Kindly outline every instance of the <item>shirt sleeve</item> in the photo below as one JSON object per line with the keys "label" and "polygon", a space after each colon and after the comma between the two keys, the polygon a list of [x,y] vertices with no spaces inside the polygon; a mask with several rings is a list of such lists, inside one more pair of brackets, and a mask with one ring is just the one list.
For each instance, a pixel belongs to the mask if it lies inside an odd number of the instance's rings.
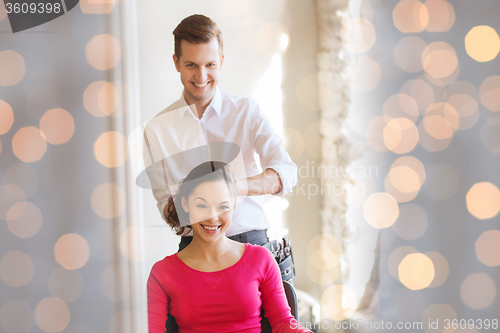
{"label": "shirt sleeve", "polygon": [[260,288],[262,300],[262,304],[266,315],[273,329],[273,332],[282,333],[296,332],[305,333],[312,333],[311,331],[306,329],[296,321],[292,315],[284,290],[279,267],[269,251],[265,250],[265,259],[267,266],[267,272],[264,273],[264,278]]}
{"label": "shirt sleeve", "polygon": [[151,184],[153,194],[157,202],[157,206],[163,219],[167,221],[166,217],[164,215],[164,209],[171,195],[168,184],[167,175],[167,171],[163,159],[163,153],[159,144],[158,139],[152,126],[148,123],[144,130],[144,147],[143,152],[144,164],[147,168],[147,175]]}
{"label": "shirt sleeve", "polygon": [[253,137],[253,145],[260,158],[261,165],[263,170],[270,168],[276,171],[280,178],[282,185],[282,191],[276,194],[281,196],[290,193],[297,182],[297,166],[293,163],[284,146],[283,139],[276,133],[275,133],[271,124],[260,107],[255,103],[251,118],[251,128],[250,132]]}
{"label": "shirt sleeve", "polygon": [[166,329],[166,323],[169,311],[169,297],[158,280],[155,273],[158,267],[156,263],[152,269],[147,284],[147,292],[148,314],[148,333],[165,333]]}

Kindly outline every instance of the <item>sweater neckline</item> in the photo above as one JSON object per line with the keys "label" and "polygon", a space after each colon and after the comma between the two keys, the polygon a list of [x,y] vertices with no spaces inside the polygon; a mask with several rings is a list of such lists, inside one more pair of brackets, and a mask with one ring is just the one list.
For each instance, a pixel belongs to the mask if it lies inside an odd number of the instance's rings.
{"label": "sweater neckline", "polygon": [[232,265],[220,270],[216,271],[208,272],[197,270],[191,267],[182,261],[177,255],[177,253],[174,254],[174,256],[181,264],[183,266],[190,270],[191,270],[197,273],[206,274],[218,273],[223,272],[232,268],[235,267],[241,263],[247,254],[250,243],[245,243],[245,247],[244,252],[238,261]]}

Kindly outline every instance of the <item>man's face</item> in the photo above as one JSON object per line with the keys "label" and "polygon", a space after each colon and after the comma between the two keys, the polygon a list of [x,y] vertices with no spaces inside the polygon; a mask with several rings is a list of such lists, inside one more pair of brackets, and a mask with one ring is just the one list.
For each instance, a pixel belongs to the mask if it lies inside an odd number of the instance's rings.
{"label": "man's face", "polygon": [[195,44],[182,40],[181,47],[182,52],[180,58],[173,56],[176,68],[180,72],[182,84],[184,85],[185,97],[188,104],[197,104],[208,105],[214,95],[224,57],[220,54],[218,42],[216,38],[212,38],[209,43]]}

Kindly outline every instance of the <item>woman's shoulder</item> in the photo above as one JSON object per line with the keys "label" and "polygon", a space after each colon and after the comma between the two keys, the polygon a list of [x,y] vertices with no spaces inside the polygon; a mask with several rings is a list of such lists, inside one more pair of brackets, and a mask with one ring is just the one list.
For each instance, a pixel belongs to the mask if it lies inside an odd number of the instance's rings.
{"label": "woman's shoulder", "polygon": [[266,265],[268,265],[274,261],[274,257],[272,255],[269,250],[262,246],[247,244],[248,255],[247,258],[250,261]]}
{"label": "woman's shoulder", "polygon": [[179,261],[180,261],[177,257],[177,253],[170,255],[156,262],[153,266],[151,270],[152,272],[163,271],[169,270],[179,265]]}

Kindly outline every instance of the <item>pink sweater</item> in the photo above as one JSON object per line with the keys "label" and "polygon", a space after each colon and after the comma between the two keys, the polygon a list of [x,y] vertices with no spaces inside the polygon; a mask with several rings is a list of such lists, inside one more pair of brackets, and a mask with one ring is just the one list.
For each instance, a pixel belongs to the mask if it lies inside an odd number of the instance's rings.
{"label": "pink sweater", "polygon": [[167,316],[170,312],[176,319],[180,333],[203,332],[236,332],[261,333],[260,310],[262,305],[274,332],[311,332],[299,326],[297,329],[286,299],[278,266],[270,252],[263,247],[246,244],[245,250],[243,255],[237,263],[225,269],[214,272],[201,272],[189,267],[174,254],[159,261],[153,266],[147,284],[149,328],[149,333],[164,333]]}

